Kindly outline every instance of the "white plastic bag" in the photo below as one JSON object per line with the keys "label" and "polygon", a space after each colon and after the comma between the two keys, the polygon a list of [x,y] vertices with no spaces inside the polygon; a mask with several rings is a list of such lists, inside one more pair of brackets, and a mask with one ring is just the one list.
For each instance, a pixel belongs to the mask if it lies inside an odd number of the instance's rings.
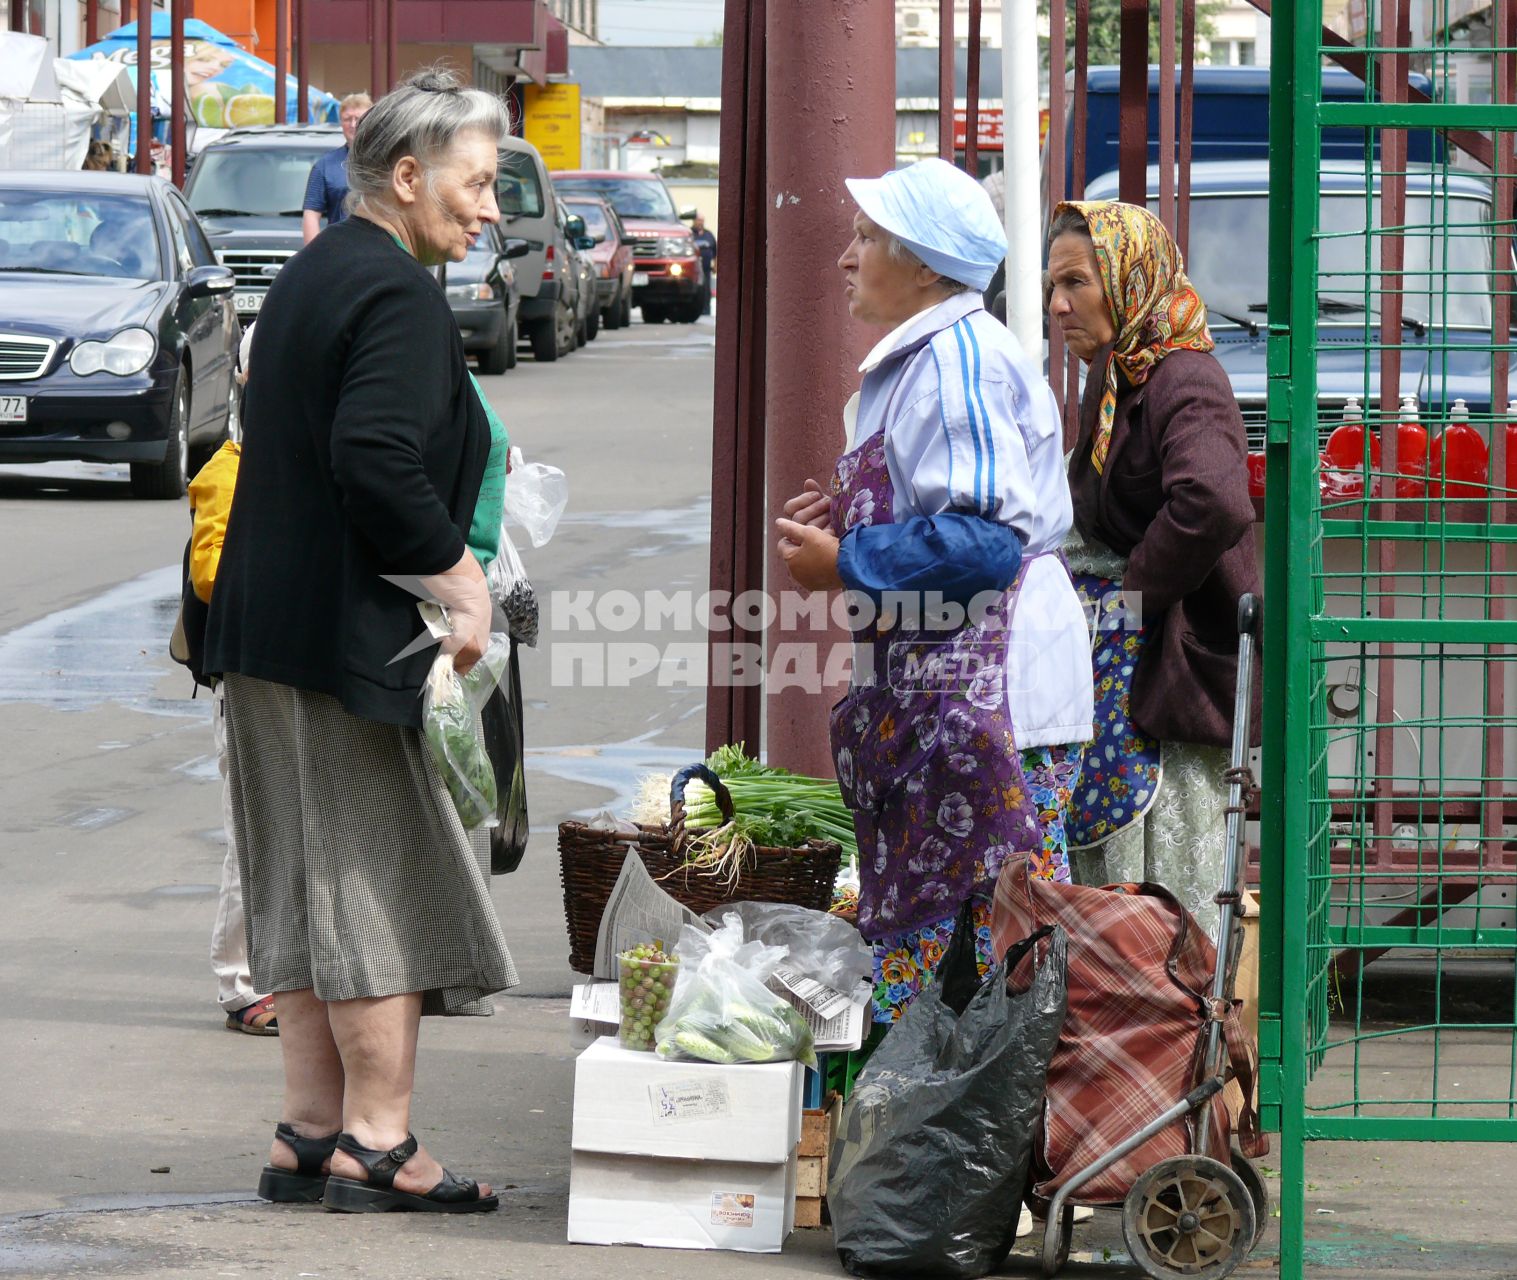
{"label": "white plastic bag", "polygon": [[777,903],[740,902],[709,911],[704,918],[714,924],[729,913],[740,916],[747,940],[788,950],[785,967],[845,994],[873,975],[873,954],[854,925],[840,917],[797,905]]}
{"label": "white plastic bag", "polygon": [[743,941],[743,924],[737,913],[728,913],[719,928],[709,934],[690,924],[683,926],[677,950],[681,966],[669,1012],[656,1028],[657,1053],[664,1058],[688,1058],[720,1063],[799,1061],[815,1068],[816,1060],[812,1031],[800,1014],[764,984],[788,955],[786,948]]}
{"label": "white plastic bag", "polygon": [[510,639],[505,633],[494,633],[483,657],[461,678],[453,667],[453,655],[439,652],[423,686],[423,737],[466,831],[479,826],[493,827],[498,821],[498,791],[493,767],[478,730],[478,714],[509,663]]}
{"label": "white plastic bag", "polygon": [[538,640],[539,608],[534,589],[526,573],[505,525],[501,528],[498,554],[487,570],[487,585],[493,598],[500,606],[506,617],[511,638],[521,644],[534,648]]}
{"label": "white plastic bag", "polygon": [[568,501],[567,478],[562,470],[545,464],[524,462],[519,449],[510,449],[511,468],[506,487],[505,505],[506,523],[515,525],[526,531],[534,548],[542,548],[551,538]]}

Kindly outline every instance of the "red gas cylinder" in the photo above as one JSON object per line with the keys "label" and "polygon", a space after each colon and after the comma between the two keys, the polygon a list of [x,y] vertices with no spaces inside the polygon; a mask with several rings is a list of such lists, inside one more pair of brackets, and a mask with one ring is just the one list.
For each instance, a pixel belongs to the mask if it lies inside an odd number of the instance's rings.
{"label": "red gas cylinder", "polygon": [[[1364,496],[1366,434],[1360,401],[1352,396],[1345,405],[1342,422],[1329,436],[1322,458],[1321,488],[1324,497],[1341,501]],[[1374,433],[1368,433],[1369,469],[1372,473],[1380,467],[1380,441]]]}
{"label": "red gas cylinder", "polygon": [[1517,400],[1511,400],[1507,407],[1507,420],[1505,428],[1505,487],[1510,491],[1517,492]]}
{"label": "red gas cylinder", "polygon": [[1426,478],[1428,462],[1428,435],[1418,420],[1418,405],[1416,396],[1409,395],[1402,398],[1400,420],[1397,426],[1396,464],[1398,475],[1395,491],[1398,498],[1423,498],[1426,494]]}
{"label": "red gas cylinder", "polygon": [[[1265,494],[1265,482],[1267,467],[1266,454],[1262,451],[1252,451],[1247,454],[1248,492],[1251,498],[1263,498]],[[1512,430],[1517,431],[1516,425]]]}
{"label": "red gas cylinder", "polygon": [[1463,499],[1485,497],[1489,466],[1488,450],[1480,433],[1469,425],[1467,405],[1463,399],[1457,399],[1450,413],[1449,425],[1431,444],[1429,473],[1435,480],[1429,487],[1430,495],[1435,498]]}

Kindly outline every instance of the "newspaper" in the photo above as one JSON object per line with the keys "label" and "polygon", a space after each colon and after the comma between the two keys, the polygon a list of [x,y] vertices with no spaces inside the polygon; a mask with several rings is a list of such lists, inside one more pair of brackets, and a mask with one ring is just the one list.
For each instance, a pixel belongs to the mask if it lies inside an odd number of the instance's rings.
{"label": "newspaper", "polygon": [[781,970],[770,979],[768,987],[792,1005],[811,1028],[816,1050],[820,1052],[836,1052],[857,1050],[861,1047],[867,1030],[867,1019],[872,989],[867,982],[861,982],[851,997],[808,979],[799,979],[802,985],[808,984],[830,994],[821,1007],[835,1011],[824,1015],[806,998],[793,989],[781,975],[790,971]]}
{"label": "newspaper", "polygon": [[611,981],[618,980],[617,954],[641,944],[656,943],[669,953],[675,950],[683,925],[691,924],[707,934],[712,928],[697,915],[659,888],[645,867],[633,845],[629,850],[602,917],[598,933],[593,970],[595,977]]}
{"label": "newspaper", "polygon": [[586,982],[572,987],[570,1017],[584,1021],[615,1026],[619,1024],[620,1014],[619,983]]}

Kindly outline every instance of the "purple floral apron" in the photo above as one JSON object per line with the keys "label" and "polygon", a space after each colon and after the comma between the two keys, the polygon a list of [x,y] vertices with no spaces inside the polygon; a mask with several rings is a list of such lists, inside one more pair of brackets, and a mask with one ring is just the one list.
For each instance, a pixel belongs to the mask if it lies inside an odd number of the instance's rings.
{"label": "purple floral apron", "polygon": [[[840,789],[853,814],[860,854],[859,930],[867,940],[896,935],[949,916],[969,897],[989,898],[1002,864],[1014,854],[1042,848],[1042,831],[1023,771],[1007,706],[1005,660],[1007,639],[1026,563],[1013,584],[990,610],[955,630],[882,629],[873,621],[855,633],[856,642],[871,646],[874,666],[833,709],[830,719],[831,743]],[[832,482],[831,526],[839,537],[854,527],[893,522],[893,487],[885,460],[884,432],[877,432],[839,461]]]}

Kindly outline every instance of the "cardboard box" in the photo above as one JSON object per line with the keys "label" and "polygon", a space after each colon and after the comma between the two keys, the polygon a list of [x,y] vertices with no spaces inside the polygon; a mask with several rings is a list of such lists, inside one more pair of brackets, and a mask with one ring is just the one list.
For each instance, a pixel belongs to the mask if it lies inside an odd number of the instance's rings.
{"label": "cardboard box", "polygon": [[708,1161],[723,1160],[740,1151],[750,1164],[785,1165],[800,1141],[803,1067],[798,1063],[721,1065],[696,1062],[667,1061],[655,1054],[622,1049],[614,1037],[601,1037],[576,1060],[572,1144],[574,1151]]}
{"label": "cardboard box", "polygon": [[572,1243],[725,1250],[778,1253],[795,1225],[795,1156],[774,1164],[660,1158],[576,1150],[571,1154],[571,1186],[568,1216],[568,1241]]}

